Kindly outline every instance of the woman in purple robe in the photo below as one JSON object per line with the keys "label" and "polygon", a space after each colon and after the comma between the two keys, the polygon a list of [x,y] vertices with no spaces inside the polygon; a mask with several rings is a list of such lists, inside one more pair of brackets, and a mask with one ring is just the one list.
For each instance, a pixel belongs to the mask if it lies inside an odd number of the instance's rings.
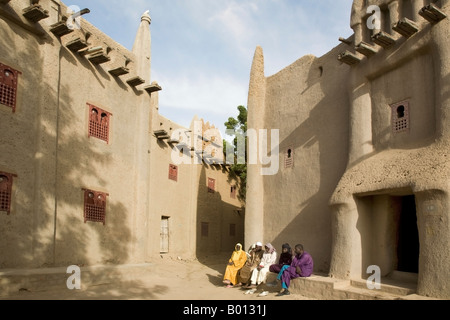
{"label": "woman in purple robe", "polygon": [[293,279],[301,277],[310,277],[313,271],[313,260],[310,254],[304,251],[303,245],[299,244],[295,246],[295,256],[290,266],[284,266],[278,275],[277,279],[282,281],[282,291],[276,296],[282,296],[290,294],[289,290],[290,282]]}

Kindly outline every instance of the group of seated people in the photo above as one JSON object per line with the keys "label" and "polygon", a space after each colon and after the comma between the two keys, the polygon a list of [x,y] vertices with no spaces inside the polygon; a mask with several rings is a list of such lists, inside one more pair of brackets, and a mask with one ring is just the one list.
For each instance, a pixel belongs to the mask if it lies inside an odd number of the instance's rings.
{"label": "group of seated people", "polygon": [[290,280],[301,277],[310,277],[313,271],[313,260],[310,254],[304,251],[303,245],[299,244],[295,246],[293,254],[291,246],[287,243],[282,245],[282,251],[277,264],[277,253],[275,248],[268,242],[264,247],[264,251],[262,242],[258,242],[251,246],[248,251],[244,251],[241,244],[237,244],[226,268],[223,282],[227,288],[240,287],[251,290],[256,290],[257,286],[266,282],[267,276],[269,272],[278,273],[277,281],[271,283],[267,283],[268,286],[276,286],[280,280],[282,288],[277,296],[289,295]]}

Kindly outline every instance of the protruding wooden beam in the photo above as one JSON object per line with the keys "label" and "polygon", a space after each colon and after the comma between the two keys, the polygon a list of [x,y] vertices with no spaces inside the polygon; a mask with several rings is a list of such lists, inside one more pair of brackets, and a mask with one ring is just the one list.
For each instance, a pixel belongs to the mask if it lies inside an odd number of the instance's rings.
{"label": "protruding wooden beam", "polygon": [[350,45],[354,42],[352,40],[343,38],[344,37],[339,37],[339,41],[348,45]]}
{"label": "protruding wooden beam", "polygon": [[151,93],[155,92],[160,91],[162,90],[161,86],[160,86],[155,82],[154,81],[151,85],[144,87],[144,91],[145,89],[148,93],[152,94]]}
{"label": "protruding wooden beam", "polygon": [[338,60],[349,65],[353,65],[357,64],[362,60],[354,54],[347,50],[347,51],[344,52],[338,55]]}
{"label": "protruding wooden beam", "polygon": [[105,63],[110,61],[111,60],[108,56],[103,47],[95,47],[95,48],[88,49],[86,53],[88,54],[87,59],[92,62],[90,63],[96,64],[96,65]]}
{"label": "protruding wooden beam", "polygon": [[377,50],[372,46],[367,43],[363,42],[360,42],[355,48],[356,51],[366,56],[366,57],[370,57],[377,53]]}
{"label": "protruding wooden beam", "polygon": [[138,76],[132,78],[128,80],[127,81],[127,82],[130,86],[135,87],[144,83],[145,83],[145,80],[141,78]]}
{"label": "protruding wooden beam", "polygon": [[34,4],[24,9],[23,10],[23,16],[30,21],[35,23],[41,20],[49,17],[49,13],[48,10],[43,9],[39,4]]}
{"label": "protruding wooden beam", "polygon": [[74,30],[69,28],[67,25],[67,21],[68,20],[64,19],[50,26],[50,31],[58,37],[61,37],[70,33],[74,31]]}
{"label": "protruding wooden beam", "polygon": [[129,73],[129,68],[128,68],[121,66],[122,67],[115,68],[111,70],[107,71],[114,76],[118,77],[119,76],[124,75]]}
{"label": "protruding wooden beam", "polygon": [[66,45],[66,47],[70,50],[74,52],[77,52],[84,49],[88,47],[88,43],[80,38],[76,38],[76,39],[69,41]]}
{"label": "protruding wooden beam", "polygon": [[447,17],[447,15],[436,6],[433,4],[429,4],[421,9],[418,14],[428,21],[433,24],[437,23]]}
{"label": "protruding wooden beam", "polygon": [[392,29],[406,38],[408,38],[419,31],[419,28],[417,24],[413,21],[407,18],[403,18],[392,26]]}
{"label": "protruding wooden beam", "polygon": [[381,31],[378,33],[374,34],[371,38],[373,42],[382,47],[386,49],[389,48],[394,45],[396,41],[395,40],[393,37],[386,33],[382,31]]}
{"label": "protruding wooden beam", "polygon": [[155,136],[158,140],[160,140],[170,139],[170,136],[166,130],[156,130],[153,132]]}

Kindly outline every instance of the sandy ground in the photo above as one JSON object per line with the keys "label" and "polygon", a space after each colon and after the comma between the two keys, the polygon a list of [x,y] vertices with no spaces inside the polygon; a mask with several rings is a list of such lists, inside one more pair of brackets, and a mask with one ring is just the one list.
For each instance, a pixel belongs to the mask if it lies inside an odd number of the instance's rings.
{"label": "sandy ground", "polygon": [[[0,297],[0,300],[251,300],[255,301],[272,300],[311,300],[308,298],[294,293],[289,296],[277,297],[276,295],[281,287],[270,288],[265,285],[253,294],[245,294],[246,290],[239,288],[226,288],[222,282],[229,255],[222,254],[216,256],[204,257],[193,260],[186,260],[168,257],[156,258],[141,272],[124,280],[116,281],[111,278],[103,284],[88,286],[82,286],[81,290],[58,289],[52,290],[44,290],[39,292],[23,291],[7,297]],[[269,291],[269,295],[262,297],[258,295],[263,291]]]}

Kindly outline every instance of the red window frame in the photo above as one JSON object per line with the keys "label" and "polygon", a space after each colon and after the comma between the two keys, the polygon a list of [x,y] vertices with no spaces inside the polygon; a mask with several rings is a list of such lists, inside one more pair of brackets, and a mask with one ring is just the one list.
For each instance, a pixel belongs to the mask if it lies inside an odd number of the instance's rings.
{"label": "red window frame", "polygon": [[109,195],[108,193],[101,192],[88,189],[84,189],[84,214],[83,212],[84,219],[84,223],[91,222],[97,222],[101,223],[106,224],[106,202]]}
{"label": "red window frame", "polygon": [[91,104],[87,103],[89,110],[89,123],[88,136],[97,138],[104,141],[109,145],[109,134],[110,124],[112,113],[108,112],[103,109]]}
{"label": "red window frame", "polygon": [[4,105],[11,108],[14,114],[16,108],[18,79],[21,72],[1,63],[0,64],[0,104]]}
{"label": "red window frame", "polygon": [[211,193],[215,193],[215,184],[216,180],[211,178],[208,178],[208,192]]}
{"label": "red window frame", "polygon": [[175,165],[170,164],[169,167],[169,179],[174,181],[177,182],[178,176],[178,167]]}
{"label": "red window frame", "polygon": [[231,186],[230,191],[230,196],[232,199],[236,199],[237,190],[237,186]]}
{"label": "red window frame", "polygon": [[17,177],[17,175],[0,171],[0,211],[3,211],[7,213],[7,215],[10,215],[11,208],[12,190],[13,181],[13,177]]}

